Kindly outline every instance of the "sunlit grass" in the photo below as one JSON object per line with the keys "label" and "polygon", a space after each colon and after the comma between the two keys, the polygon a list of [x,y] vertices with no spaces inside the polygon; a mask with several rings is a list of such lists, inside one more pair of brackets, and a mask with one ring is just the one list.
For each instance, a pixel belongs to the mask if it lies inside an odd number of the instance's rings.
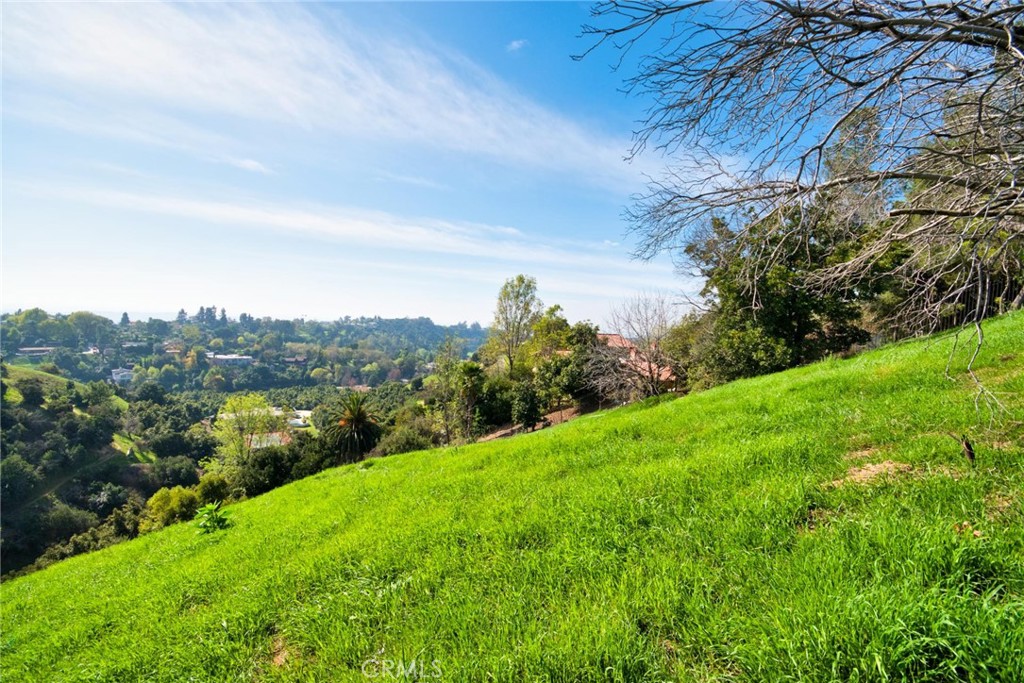
{"label": "sunlit grass", "polygon": [[[963,371],[967,350],[955,354],[953,380],[944,378],[951,338],[908,343],[681,398],[636,405],[509,440],[386,458],[331,470],[230,508],[231,527],[205,536],[186,523],[98,553],[72,559],[2,586],[2,666],[4,681],[364,680],[387,662],[436,662],[445,680],[657,681],[668,680],[1024,680],[1024,430],[1024,315],[989,322],[978,373],[1006,410],[975,408],[975,386]],[[860,484],[844,480],[853,468],[889,461],[912,468]],[[950,433],[969,435],[978,455],[972,468]]]}
{"label": "sunlit grass", "polygon": [[130,453],[135,460],[141,463],[154,463],[157,459],[157,455],[151,450],[144,449],[131,437],[123,433],[115,433],[111,445],[115,449],[126,455]]}
{"label": "sunlit grass", "polygon": [[[7,365],[9,376],[7,380],[8,385],[21,379],[38,379],[42,384],[44,395],[53,392],[63,392],[69,382],[78,389],[83,389],[84,385],[80,382],[29,367],[16,365]],[[126,400],[118,396],[113,396],[111,400],[118,410],[123,411],[129,406]],[[7,394],[4,399],[7,400],[12,394]],[[17,390],[13,387],[9,387],[8,391]],[[17,395],[20,401],[20,392]]]}

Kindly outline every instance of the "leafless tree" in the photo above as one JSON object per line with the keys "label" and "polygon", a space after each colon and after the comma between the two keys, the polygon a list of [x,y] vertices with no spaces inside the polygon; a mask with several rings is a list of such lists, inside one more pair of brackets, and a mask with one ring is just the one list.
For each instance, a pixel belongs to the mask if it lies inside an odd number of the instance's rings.
{"label": "leafless tree", "polygon": [[587,365],[588,384],[600,395],[624,402],[660,394],[673,387],[675,382],[671,360],[663,349],[663,342],[672,327],[674,321],[669,300],[662,294],[647,293],[634,296],[612,310],[608,321],[611,332],[598,334],[598,344],[592,349]]}
{"label": "leafless tree", "polygon": [[[643,258],[667,251],[678,254],[715,217],[726,221],[756,255],[749,267],[762,273],[780,260],[783,253],[812,241],[825,214],[832,230],[849,232],[842,249],[812,279],[810,286],[852,288],[882,277],[899,284],[906,299],[894,313],[903,328],[917,333],[946,325],[976,323],[991,313],[1022,305],[1024,292],[1024,4],[1019,0],[958,1],[894,0],[765,0],[742,2],[623,0],[598,4],[594,11],[597,25],[584,28],[602,46],[649,51],[628,88],[652,96],[654,104],[636,136],[633,154],[654,146],[672,157],[672,166],[629,211]],[[867,111],[873,121],[871,142],[844,139]],[[852,145],[860,156],[856,163],[830,163],[830,154]],[[877,215],[864,218],[865,205],[878,205]],[[829,212],[804,210],[831,201]]]}

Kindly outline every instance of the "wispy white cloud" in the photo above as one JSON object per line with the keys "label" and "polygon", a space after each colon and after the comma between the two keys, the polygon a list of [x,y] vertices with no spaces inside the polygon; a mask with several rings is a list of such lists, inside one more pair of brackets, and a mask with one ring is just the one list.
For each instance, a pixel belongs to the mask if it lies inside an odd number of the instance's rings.
{"label": "wispy white cloud", "polygon": [[369,211],[350,207],[268,202],[246,197],[225,200],[191,196],[34,182],[14,184],[11,190],[27,196],[76,202],[112,209],[146,213],[229,227],[257,229],[374,249],[387,249],[391,263],[406,263],[410,256],[430,254],[514,264],[519,268],[546,267],[574,273],[572,278],[566,276],[564,288],[580,293],[608,290],[620,291],[636,282],[639,275],[663,284],[674,280],[671,266],[646,264],[629,260],[624,253],[609,252],[605,244],[551,239],[526,233],[514,227],[401,216],[381,211]]}
{"label": "wispy white cloud", "polygon": [[505,48],[507,52],[516,52],[520,50],[529,45],[529,41],[525,39],[516,39],[508,43]]}
{"label": "wispy white cloud", "polygon": [[[29,92],[39,84],[10,84],[7,71],[15,71],[5,65],[4,118],[15,118],[47,126],[55,127],[86,136],[94,136],[150,146],[183,151],[199,156],[209,157],[211,150],[225,150],[235,144],[231,138],[208,127],[186,121],[179,116],[158,112],[150,108],[129,107],[89,93],[79,95]],[[4,57],[8,64],[15,59],[5,46]]]}
{"label": "wispy white cloud", "polygon": [[[259,5],[28,3],[6,5],[3,30],[6,90],[33,92],[46,87],[80,109],[78,117],[51,117],[51,121],[123,136],[126,132],[104,118],[104,108],[134,122],[128,129],[141,141],[173,146],[176,138],[158,124],[159,118],[175,118],[177,126],[199,127],[212,136],[231,138],[230,120],[238,118],[345,137],[376,140],[380,144],[409,143],[491,158],[503,163],[560,172],[606,186],[635,182],[638,174],[621,160],[629,141],[595,132],[515,91],[494,76],[463,57],[388,36],[372,35],[340,18],[337,8],[314,13],[296,5]],[[509,50],[521,49],[527,42],[520,39],[509,44]],[[35,107],[27,115],[46,116],[46,110]]]}
{"label": "wispy white cloud", "polygon": [[271,169],[256,160],[242,158],[244,159],[228,159],[227,163],[240,169],[268,175],[274,173]]}
{"label": "wispy white cloud", "polygon": [[380,171],[377,175],[378,179],[384,181],[404,184],[436,190],[450,190],[448,186],[428,178],[394,173],[386,171]]}

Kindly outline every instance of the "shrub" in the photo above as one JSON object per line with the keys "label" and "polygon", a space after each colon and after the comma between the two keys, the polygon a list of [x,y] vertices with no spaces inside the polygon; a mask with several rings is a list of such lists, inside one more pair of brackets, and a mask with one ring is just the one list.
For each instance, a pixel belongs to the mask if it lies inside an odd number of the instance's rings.
{"label": "shrub", "polygon": [[44,401],[44,392],[42,382],[36,378],[32,377],[30,378],[20,378],[14,381],[14,387],[18,390],[22,397],[22,405],[29,407],[41,407]]}
{"label": "shrub", "polygon": [[0,467],[0,498],[3,502],[5,511],[19,506],[30,497],[41,481],[35,469],[19,455],[12,455],[4,459]]}
{"label": "shrub", "polygon": [[116,509],[128,503],[130,492],[125,487],[109,482],[102,482],[96,481],[91,484],[86,500],[87,508],[101,517],[106,517]]}
{"label": "shrub", "polygon": [[231,481],[248,496],[255,496],[278,487],[292,480],[292,470],[301,458],[301,453],[294,449],[284,446],[273,446],[254,450],[239,460]]}
{"label": "shrub", "polygon": [[515,392],[515,384],[503,376],[487,378],[476,407],[483,424],[490,427],[496,427],[512,422],[512,408]]}
{"label": "shrub", "polygon": [[228,482],[221,474],[211,472],[203,475],[196,489],[198,500],[201,505],[206,505],[211,503],[220,502],[227,500],[230,494],[230,488]]}
{"label": "shrub", "polygon": [[383,456],[428,449],[432,446],[430,439],[409,426],[401,426],[396,428],[383,437],[372,452],[373,455]]}
{"label": "shrub", "polygon": [[143,531],[152,531],[176,522],[192,519],[198,506],[198,497],[195,491],[176,485],[173,489],[161,488],[147,501],[147,518],[143,526]]}
{"label": "shrub", "polygon": [[521,382],[516,385],[512,403],[512,420],[517,423],[521,423],[524,429],[531,430],[541,421],[542,415],[540,400],[536,390],[531,382]]}
{"label": "shrub", "polygon": [[62,541],[76,534],[81,533],[98,524],[99,520],[97,516],[90,512],[70,506],[61,501],[57,501],[40,519],[35,534],[46,545]]}

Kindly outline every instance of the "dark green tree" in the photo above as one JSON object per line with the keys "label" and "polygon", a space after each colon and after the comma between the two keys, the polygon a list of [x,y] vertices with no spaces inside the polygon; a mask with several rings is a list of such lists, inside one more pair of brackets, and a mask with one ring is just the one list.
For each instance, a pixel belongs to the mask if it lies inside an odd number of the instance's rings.
{"label": "dark green tree", "polygon": [[512,402],[512,422],[521,424],[523,428],[532,431],[542,418],[542,409],[541,400],[537,390],[532,381],[524,381],[516,384]]}
{"label": "dark green tree", "polygon": [[39,379],[32,377],[28,377],[16,379],[13,383],[14,387],[22,394],[22,404],[27,407],[41,407],[44,401],[44,392],[42,383]]}
{"label": "dark green tree", "polygon": [[[834,245],[825,229],[800,249],[786,249],[780,240],[759,233],[757,227],[747,227],[739,236],[722,221],[714,221],[711,229],[702,240],[692,242],[686,249],[686,254],[706,281],[703,294],[713,322],[710,343],[701,345],[700,370],[705,385],[776,371],[816,360],[867,340],[869,335],[859,326],[860,312],[857,291],[838,289],[824,293],[815,291],[807,285],[807,278],[825,265]],[[764,268],[759,252],[765,243],[785,254]],[[804,210],[793,209],[785,220],[800,221]]]}

